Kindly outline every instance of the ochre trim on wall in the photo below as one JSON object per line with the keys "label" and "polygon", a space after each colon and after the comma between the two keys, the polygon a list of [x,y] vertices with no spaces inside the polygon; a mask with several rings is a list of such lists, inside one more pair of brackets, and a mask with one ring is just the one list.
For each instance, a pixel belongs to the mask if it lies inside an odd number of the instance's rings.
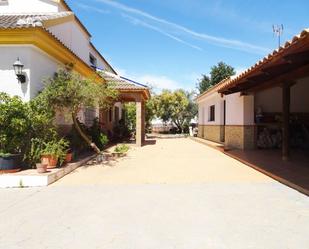
{"label": "ochre trim on wall", "polygon": [[83,76],[88,78],[93,77],[97,81],[104,82],[104,79],[100,76],[88,65],[81,59],[52,35],[52,34],[40,27],[34,27],[32,28],[28,28],[10,29],[0,30],[0,44],[30,44],[35,46],[39,48],[60,62],[64,65],[73,63],[73,70],[79,73]]}

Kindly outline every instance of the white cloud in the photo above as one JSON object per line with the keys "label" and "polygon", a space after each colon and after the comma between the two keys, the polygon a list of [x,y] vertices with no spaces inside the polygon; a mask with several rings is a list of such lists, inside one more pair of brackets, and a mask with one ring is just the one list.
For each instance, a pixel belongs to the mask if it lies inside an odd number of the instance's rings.
{"label": "white cloud", "polygon": [[165,76],[159,75],[142,75],[137,77],[137,81],[143,82],[151,86],[156,90],[168,89],[173,90],[181,88],[180,84],[174,80],[169,78]]}
{"label": "white cloud", "polygon": [[236,67],[235,69],[236,75],[237,75],[241,73],[247,69],[247,67]]}
{"label": "white cloud", "polygon": [[126,18],[132,23],[135,25],[139,25],[155,31],[164,35],[178,42],[188,46],[195,49],[202,51],[203,49],[197,46],[187,42],[167,32],[166,32],[159,28],[149,24],[141,20],[128,15],[123,15],[125,14],[121,15]]}
{"label": "white cloud", "polygon": [[[129,22],[135,25],[137,25],[150,29],[159,33],[171,39],[190,47],[197,50],[202,51],[203,49],[193,44],[187,42],[163,30],[158,27],[152,25],[137,18],[124,14],[122,14],[122,17],[126,18]],[[90,11],[94,11],[103,14],[107,14],[111,12],[108,10],[99,9],[86,4],[81,3],[77,3],[77,6],[83,9]]]}
{"label": "white cloud", "polygon": [[184,88],[180,83],[166,76],[162,75],[144,74],[128,73],[127,70],[120,68],[116,68],[116,72],[121,76],[128,78],[142,84],[147,85],[150,87],[152,87],[154,91],[158,93],[164,89],[176,90],[177,89]]}
{"label": "white cloud", "polygon": [[93,11],[97,12],[101,14],[109,14],[110,12],[109,10],[101,9],[96,8],[82,3],[76,3],[76,5],[80,8],[91,11]]}
{"label": "white cloud", "polygon": [[230,48],[258,54],[264,54],[270,51],[268,50],[270,49],[259,46],[241,41],[240,40],[230,39],[209,35],[205,33],[197,32],[184,26],[178,24],[173,22],[168,21],[162,18],[157,17],[148,13],[111,0],[96,0],[96,1],[107,5],[125,12],[137,15],[153,21],[164,25],[168,28],[174,30],[174,32],[180,32],[184,34],[188,35],[193,38],[205,41],[218,46]]}

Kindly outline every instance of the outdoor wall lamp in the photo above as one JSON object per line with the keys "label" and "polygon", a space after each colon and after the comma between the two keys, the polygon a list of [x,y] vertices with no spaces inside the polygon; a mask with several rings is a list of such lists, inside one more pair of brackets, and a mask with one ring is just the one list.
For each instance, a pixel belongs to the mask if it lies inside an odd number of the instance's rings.
{"label": "outdoor wall lamp", "polygon": [[24,66],[19,59],[19,58],[16,59],[18,60],[14,62],[13,67],[16,75],[19,82],[20,83],[25,83],[26,81],[26,77],[24,73],[23,72],[23,68]]}

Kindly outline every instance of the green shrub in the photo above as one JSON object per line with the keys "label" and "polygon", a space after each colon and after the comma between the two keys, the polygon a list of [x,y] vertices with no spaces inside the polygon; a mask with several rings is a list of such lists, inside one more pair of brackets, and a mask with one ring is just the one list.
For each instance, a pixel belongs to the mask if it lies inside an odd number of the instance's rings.
{"label": "green shrub", "polygon": [[131,132],[129,128],[127,122],[126,124],[124,117],[122,120],[121,118],[117,124],[115,122],[113,129],[113,140],[116,141],[121,141],[121,140],[129,138],[131,134]]}
{"label": "green shrub", "polygon": [[103,133],[102,133],[100,125],[98,118],[95,118],[91,127],[87,128],[85,128],[86,132],[86,133],[98,147],[101,151],[106,146],[109,141],[107,136]]}
{"label": "green shrub", "polygon": [[33,138],[31,142],[31,148],[29,154],[33,162],[39,162],[41,158],[42,155],[52,155],[58,158],[60,164],[62,164],[64,161],[69,148],[69,143],[66,139],[62,138],[61,139],[54,137],[51,141],[45,142],[41,139],[37,138]]}
{"label": "green shrub", "polygon": [[44,100],[40,95],[29,102],[26,103],[22,101],[20,97],[14,96],[12,97],[5,93],[0,92],[0,151],[1,155],[9,155],[19,153],[24,154],[24,161],[26,161],[29,166],[34,166],[38,159],[38,151],[41,149],[40,144],[47,142],[57,137],[57,133],[53,121],[54,113],[52,109]]}
{"label": "green shrub", "polygon": [[5,93],[0,92],[0,153],[5,154],[14,154],[21,153],[25,148],[27,141],[25,137],[29,128],[30,121],[28,117],[28,105],[22,102],[21,98],[16,96],[12,97]]}
{"label": "green shrub", "polygon": [[107,135],[106,135],[103,133],[102,132],[99,136],[99,143],[98,143],[100,147],[101,150],[107,145],[109,141]]}
{"label": "green shrub", "polygon": [[61,165],[65,159],[69,146],[69,142],[66,140],[62,138],[58,140],[54,140],[47,142],[43,142],[42,148],[41,155],[52,155],[58,158],[58,159]]}
{"label": "green shrub", "polygon": [[121,145],[117,145],[114,150],[114,152],[119,153],[125,153],[129,150],[129,146],[125,144],[119,144]]}
{"label": "green shrub", "polygon": [[[76,129],[75,125],[72,125],[71,131],[69,133],[66,137],[70,144],[70,148],[77,153],[81,153],[91,148],[89,146],[80,135]],[[77,120],[82,130],[86,133],[86,127],[81,123]]]}

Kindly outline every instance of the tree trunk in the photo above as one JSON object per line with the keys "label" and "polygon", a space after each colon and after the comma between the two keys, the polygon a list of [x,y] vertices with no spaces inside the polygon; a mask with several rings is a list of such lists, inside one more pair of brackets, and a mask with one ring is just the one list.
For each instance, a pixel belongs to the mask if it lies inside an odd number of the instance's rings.
{"label": "tree trunk", "polygon": [[179,123],[178,120],[174,120],[173,122],[176,126],[180,132],[181,134],[182,132],[182,127]]}
{"label": "tree trunk", "polygon": [[72,118],[74,125],[76,129],[80,135],[85,141],[96,153],[100,153],[101,152],[99,148],[96,145],[96,144],[91,141],[88,137],[82,130],[79,125],[76,117],[77,116],[76,112],[73,112],[72,114]]}

